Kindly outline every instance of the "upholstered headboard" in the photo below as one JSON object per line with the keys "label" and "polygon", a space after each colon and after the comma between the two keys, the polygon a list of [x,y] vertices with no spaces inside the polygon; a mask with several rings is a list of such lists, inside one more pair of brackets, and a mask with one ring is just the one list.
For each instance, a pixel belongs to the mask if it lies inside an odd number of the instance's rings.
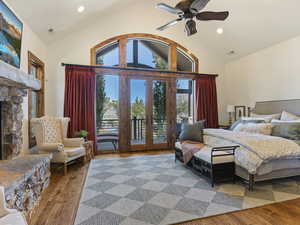
{"label": "upholstered headboard", "polygon": [[282,111],[286,111],[292,113],[296,115],[300,115],[300,99],[296,99],[294,100],[285,100],[271,101],[257,102],[253,111],[254,113],[261,114],[272,114],[281,113]]}

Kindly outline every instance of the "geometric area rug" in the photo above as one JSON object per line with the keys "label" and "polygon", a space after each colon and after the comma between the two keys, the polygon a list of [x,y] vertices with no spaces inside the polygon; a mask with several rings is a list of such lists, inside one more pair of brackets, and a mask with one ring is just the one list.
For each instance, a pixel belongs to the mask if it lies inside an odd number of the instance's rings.
{"label": "geometric area rug", "polygon": [[230,183],[226,183],[217,185],[213,188],[206,181],[179,162],[174,163],[174,154],[164,154],[166,155],[138,156],[126,158],[103,158],[94,160],[91,162],[81,198],[79,207],[76,218],[75,225],[163,225],[172,224],[213,215],[250,208],[282,201],[299,198],[300,196],[300,178],[284,179],[260,183],[256,184],[253,192],[249,192],[244,184],[238,182],[234,184]]}

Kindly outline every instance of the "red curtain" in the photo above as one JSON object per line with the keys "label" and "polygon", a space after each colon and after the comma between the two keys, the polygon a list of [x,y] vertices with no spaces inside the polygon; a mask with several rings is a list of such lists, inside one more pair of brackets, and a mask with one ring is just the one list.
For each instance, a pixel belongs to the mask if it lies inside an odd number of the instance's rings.
{"label": "red curtain", "polygon": [[64,112],[64,116],[71,119],[68,132],[69,136],[74,136],[74,133],[81,130],[86,130],[89,132],[88,139],[93,141],[95,145],[95,84],[95,71],[93,68],[76,66],[66,66],[65,71],[65,91]]}
{"label": "red curtain", "polygon": [[218,118],[218,108],[217,99],[216,80],[216,76],[204,76],[197,79],[196,80],[196,98],[197,120],[206,120],[206,124],[205,124],[207,128],[217,128],[219,127]]}

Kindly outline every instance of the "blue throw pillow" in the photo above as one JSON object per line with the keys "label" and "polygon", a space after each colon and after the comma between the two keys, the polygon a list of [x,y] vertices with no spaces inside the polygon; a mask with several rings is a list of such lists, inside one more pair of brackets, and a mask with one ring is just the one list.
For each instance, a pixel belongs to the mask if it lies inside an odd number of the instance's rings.
{"label": "blue throw pillow", "polygon": [[183,123],[182,126],[181,132],[179,138],[180,141],[193,141],[203,143],[203,131],[205,122],[204,120],[202,121],[197,121],[196,123],[192,124],[187,123]]}

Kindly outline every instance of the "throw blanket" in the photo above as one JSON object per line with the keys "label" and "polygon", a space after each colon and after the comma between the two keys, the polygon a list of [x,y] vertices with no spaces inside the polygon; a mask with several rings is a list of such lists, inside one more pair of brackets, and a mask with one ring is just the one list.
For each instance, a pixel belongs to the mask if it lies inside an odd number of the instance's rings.
{"label": "throw blanket", "polygon": [[205,144],[216,147],[222,145],[221,142],[225,140],[227,144],[241,145],[241,148],[237,149],[235,155],[235,159],[237,164],[242,167],[246,169],[251,174],[256,174],[259,167],[264,163],[266,163],[272,160],[281,159],[295,159],[300,158],[300,146],[293,141],[283,138],[277,137],[258,134],[251,134],[243,132],[234,132],[226,130],[220,129],[204,129],[204,135]]}
{"label": "throw blanket", "polygon": [[183,157],[184,164],[186,164],[193,158],[194,154],[201,150],[204,146],[204,144],[197,142],[186,141],[181,144],[182,149]]}

